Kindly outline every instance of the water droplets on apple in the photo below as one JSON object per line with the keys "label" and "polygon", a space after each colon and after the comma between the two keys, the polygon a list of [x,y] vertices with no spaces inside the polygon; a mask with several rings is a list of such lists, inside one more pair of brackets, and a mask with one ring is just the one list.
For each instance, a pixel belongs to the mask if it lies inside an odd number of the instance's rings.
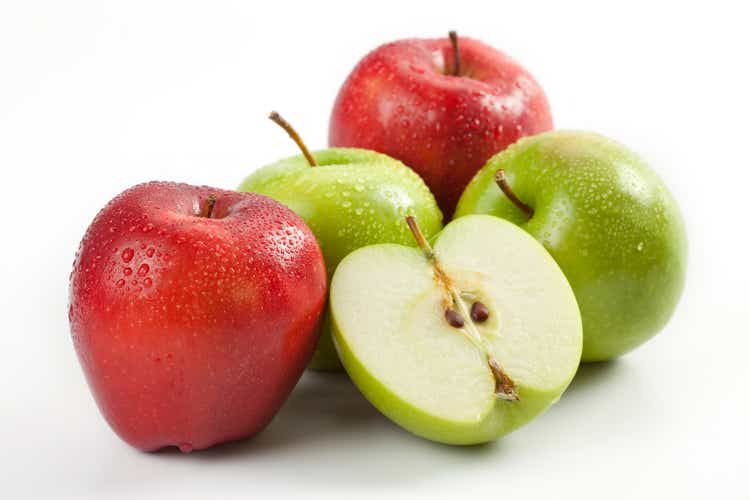
{"label": "water droplets on apple", "polygon": [[128,248],[124,249],[121,255],[122,260],[127,263],[131,261],[134,255],[134,251],[133,249],[128,247]]}

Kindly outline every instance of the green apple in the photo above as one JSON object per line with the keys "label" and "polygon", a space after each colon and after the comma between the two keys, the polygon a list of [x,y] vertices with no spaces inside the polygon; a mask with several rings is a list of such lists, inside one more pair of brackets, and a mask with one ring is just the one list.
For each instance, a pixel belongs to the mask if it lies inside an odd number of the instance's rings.
{"label": "green apple", "polygon": [[583,361],[609,360],[635,348],[656,334],[669,320],[681,295],[686,273],[686,235],[678,207],[664,184],[642,159],[621,144],[594,133],[557,131],[522,139],[490,160],[477,174],[463,193],[457,208],[456,217],[472,214],[489,214],[509,220],[527,231],[547,248],[567,277],[575,293],[582,314],[584,329]]}
{"label": "green apple", "polygon": [[582,323],[574,295],[559,266],[536,240],[513,224],[491,216],[475,215],[451,222],[436,237],[433,250],[411,216],[406,219],[421,249],[391,243],[368,246],[350,253],[337,267],[330,288],[330,307],[335,345],[346,371],[365,397],[385,415],[414,434],[446,444],[474,444],[490,441],[523,425],[558,400],[578,369],[582,346]]}
{"label": "green apple", "polygon": [[[266,195],[286,205],[303,218],[316,236],[324,256],[329,279],[341,260],[349,253],[363,246],[379,243],[415,244],[411,234],[403,222],[405,215],[412,214],[419,218],[427,235],[432,236],[442,228],[442,215],[432,194],[418,175],[399,161],[382,154],[362,149],[335,148],[310,153],[292,128],[273,112],[271,118],[285,128],[303,151],[303,155],[282,160],[258,170],[244,180],[238,190]],[[328,315],[324,319],[319,343],[310,365],[312,369],[327,370],[341,369],[340,364],[331,340]]]}

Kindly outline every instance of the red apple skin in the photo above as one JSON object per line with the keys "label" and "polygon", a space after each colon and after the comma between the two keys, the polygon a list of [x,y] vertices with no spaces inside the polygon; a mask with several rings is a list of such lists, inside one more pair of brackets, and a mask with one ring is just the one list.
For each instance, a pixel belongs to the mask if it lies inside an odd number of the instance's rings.
{"label": "red apple skin", "polygon": [[553,123],[550,109],[543,90],[527,71],[506,55],[479,41],[463,37],[459,38],[460,68],[459,76],[453,76],[453,51],[449,37],[437,39],[407,39],[386,44],[374,50],[361,60],[344,83],[336,99],[329,124],[329,144],[336,147],[357,147],[375,150],[399,159],[420,174],[433,193],[446,217],[451,215],[463,190],[474,175],[489,158],[524,136],[532,135],[552,129]]}
{"label": "red apple skin", "polygon": [[[327,284],[325,266],[319,246],[309,228],[291,210],[264,196],[172,183],[154,182],[135,186],[116,197],[97,215],[81,242],[71,275],[69,316],[72,337],[82,368],[101,412],[117,435],[136,448],[148,451],[175,444],[184,452],[256,434],[269,422],[297,382],[312,355],[318,337],[318,322],[326,300]],[[197,216],[212,194],[217,199],[211,218]]]}

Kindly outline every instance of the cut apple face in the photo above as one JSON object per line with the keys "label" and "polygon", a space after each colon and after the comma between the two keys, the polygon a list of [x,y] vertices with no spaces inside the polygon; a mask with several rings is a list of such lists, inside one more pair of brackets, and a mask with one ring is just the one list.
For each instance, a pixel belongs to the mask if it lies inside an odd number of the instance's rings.
{"label": "cut apple face", "polygon": [[473,444],[490,441],[526,423],[558,399],[576,372],[582,349],[581,319],[573,292],[556,263],[536,240],[513,224],[491,216],[475,215],[455,220],[439,233],[432,249],[412,217],[406,219],[421,249],[389,244],[375,245],[358,249],[342,260],[332,280],[330,301],[335,345],[345,368],[358,388],[382,413],[412,433],[439,442],[454,444]]}

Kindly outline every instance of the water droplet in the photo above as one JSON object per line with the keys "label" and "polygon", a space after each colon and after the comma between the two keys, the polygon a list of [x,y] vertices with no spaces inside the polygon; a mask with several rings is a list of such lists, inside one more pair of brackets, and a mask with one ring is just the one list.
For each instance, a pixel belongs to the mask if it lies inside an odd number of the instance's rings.
{"label": "water droplet", "polygon": [[143,281],[143,286],[147,288],[151,287],[152,285],[152,280],[150,277],[146,277]]}
{"label": "water droplet", "polygon": [[126,276],[128,276],[132,274],[132,268],[128,267],[125,267],[123,270],[123,274]]}
{"label": "water droplet", "polygon": [[127,263],[131,261],[134,255],[134,250],[131,248],[127,248],[125,249],[124,249],[121,255],[123,261]]}
{"label": "water droplet", "polygon": [[154,229],[154,225],[152,223],[148,223],[141,228],[142,232],[147,233]]}
{"label": "water droplet", "polygon": [[154,256],[155,251],[156,250],[152,247],[148,249],[146,253],[147,257],[149,257],[149,258]]}
{"label": "water droplet", "polygon": [[138,275],[140,276],[144,276],[149,272],[150,268],[148,264],[144,263],[139,267],[138,271]]}
{"label": "water droplet", "polygon": [[125,285],[125,281],[124,279],[120,279],[116,282],[116,286],[119,288],[120,288]]}
{"label": "water droplet", "polygon": [[185,453],[189,453],[194,450],[192,444],[186,442],[182,442],[178,444],[178,446],[181,452]]}

